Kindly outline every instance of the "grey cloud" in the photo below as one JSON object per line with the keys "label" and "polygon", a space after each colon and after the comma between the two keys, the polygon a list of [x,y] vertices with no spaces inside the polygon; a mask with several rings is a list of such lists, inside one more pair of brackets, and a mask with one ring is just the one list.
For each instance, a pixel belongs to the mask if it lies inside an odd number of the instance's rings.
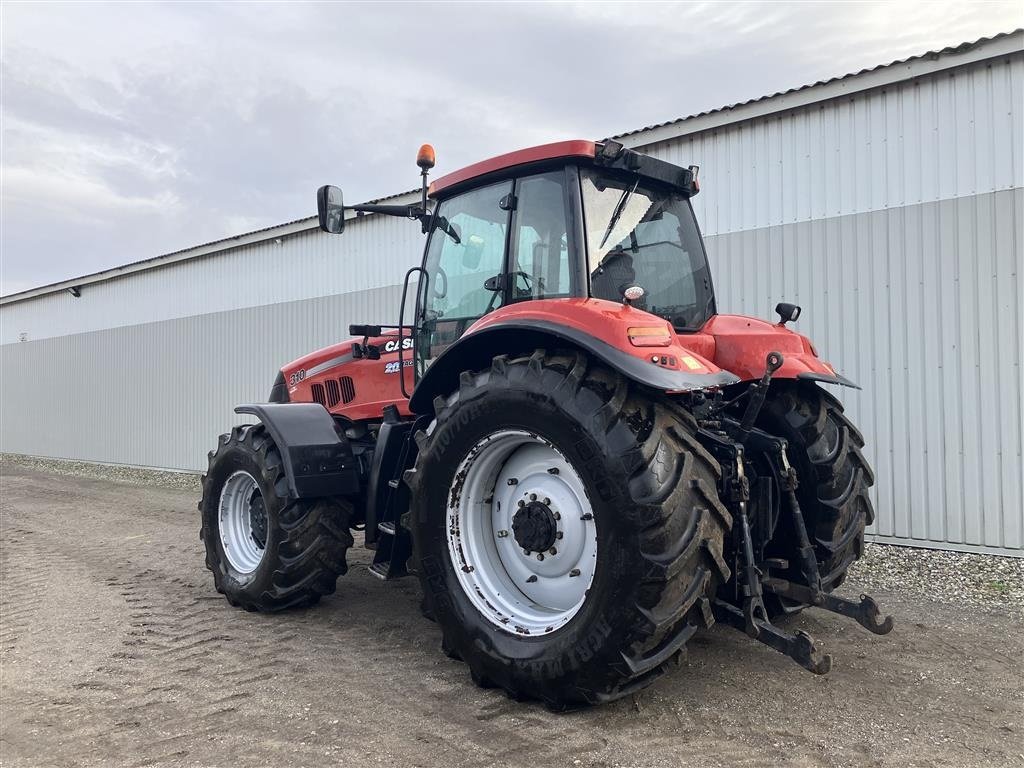
{"label": "grey cloud", "polygon": [[440,172],[513,148],[573,136],[597,138],[1012,28],[1022,21],[1016,3],[923,5],[747,4],[702,3],[677,5],[381,4],[237,4],[3,5],[3,130],[2,293],[80,274],[311,214],[315,186],[332,180],[344,183],[347,199],[367,199],[416,186],[413,152],[425,140],[437,146]]}

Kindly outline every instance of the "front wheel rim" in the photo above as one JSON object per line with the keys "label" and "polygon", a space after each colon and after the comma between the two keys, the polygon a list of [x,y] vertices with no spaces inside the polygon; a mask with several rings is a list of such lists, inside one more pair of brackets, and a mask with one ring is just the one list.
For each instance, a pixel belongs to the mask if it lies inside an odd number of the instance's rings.
{"label": "front wheel rim", "polygon": [[446,522],[449,551],[460,586],[479,612],[497,627],[512,634],[535,635],[555,631],[570,621],[582,608],[596,573],[597,535],[593,512],[583,481],[567,459],[552,443],[537,435],[523,430],[501,430],[479,440],[459,465],[448,498]]}
{"label": "front wheel rim", "polygon": [[250,574],[256,570],[263,558],[266,542],[266,513],[263,498],[256,480],[246,471],[236,471],[226,480],[221,492],[218,511],[218,530],[223,551],[232,569],[243,575]]}

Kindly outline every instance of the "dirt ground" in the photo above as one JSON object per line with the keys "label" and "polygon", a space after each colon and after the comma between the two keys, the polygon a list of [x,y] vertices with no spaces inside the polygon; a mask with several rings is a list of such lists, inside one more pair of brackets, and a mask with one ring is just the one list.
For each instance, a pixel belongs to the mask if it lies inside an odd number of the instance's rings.
{"label": "dirt ground", "polygon": [[[5,464],[0,514],[0,763],[6,766],[450,766],[1024,766],[1024,636],[1021,619],[1000,612],[913,597],[895,590],[874,594],[898,622],[892,635],[875,637],[850,622],[818,611],[798,617],[794,625],[823,640],[835,659],[833,673],[821,679],[732,630],[718,627],[698,637],[682,665],[639,695],[599,708],[559,716],[473,685],[463,665],[440,654],[438,628],[419,616],[416,581],[379,582],[363,568],[369,553],[357,548],[336,595],[309,610],[268,617],[232,609],[215,591],[203,561],[193,492],[63,476]],[[845,591],[857,594],[856,573]]]}

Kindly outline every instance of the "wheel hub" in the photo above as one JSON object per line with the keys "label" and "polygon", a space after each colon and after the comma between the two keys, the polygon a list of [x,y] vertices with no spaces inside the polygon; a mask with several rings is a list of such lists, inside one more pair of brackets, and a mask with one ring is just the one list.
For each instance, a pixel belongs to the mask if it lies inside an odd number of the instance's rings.
{"label": "wheel hub", "polygon": [[550,550],[556,541],[557,525],[555,515],[547,504],[539,501],[532,501],[518,509],[513,518],[512,527],[516,542],[527,552],[544,552]]}
{"label": "wheel hub", "polygon": [[267,533],[267,517],[263,498],[257,489],[250,499],[249,506],[251,533],[253,539],[257,546],[261,549],[265,548]]}
{"label": "wheel hub", "polygon": [[565,457],[553,444],[534,433],[507,428],[481,438],[462,460],[454,475],[464,480],[450,492],[447,516],[448,549],[462,590],[479,611],[500,630],[521,635],[551,633],[570,621],[584,604],[596,573],[597,529],[584,481]]}
{"label": "wheel hub", "polygon": [[268,532],[268,524],[265,503],[256,479],[246,471],[238,470],[228,477],[221,490],[218,513],[219,536],[225,557],[234,570],[244,575],[254,572],[262,561],[265,550]]}

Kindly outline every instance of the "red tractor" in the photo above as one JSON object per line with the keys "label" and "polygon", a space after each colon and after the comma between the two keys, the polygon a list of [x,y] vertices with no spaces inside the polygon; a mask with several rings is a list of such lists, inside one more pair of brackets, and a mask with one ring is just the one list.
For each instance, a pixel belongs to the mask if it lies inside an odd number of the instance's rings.
{"label": "red tractor", "polygon": [[807,634],[777,627],[776,620],[810,605],[843,614],[881,635],[893,628],[869,596],[853,601],[832,594],[863,551],[865,525],[872,521],[872,472],[862,454],[863,438],[821,383],[854,386],[822,360],[808,339],[785,326],[799,317],[800,307],[778,304],[779,323],[717,313],[707,256],[689,199],[698,192],[697,168],[680,168],[609,141],[562,141],[493,158],[427,183],[434,150],[421,148],[422,200],[417,204],[344,206],[340,189],[323,186],[317,195],[321,229],[341,234],[347,210],[419,220],[427,240],[422,265],[407,271],[397,325],[352,325],[352,338],[283,366],[265,403],[236,407],[260,421],[221,436],[203,479],[202,536],[217,588],[234,605],[264,612],[311,605],[334,591],[356,529],[375,553],[371,573],[385,580],[416,573],[423,588],[423,612],[441,627],[443,652],[466,663],[474,682],[558,708],[610,700],[647,685],[675,661],[697,629],[722,621],[789,656],[813,673],[826,673],[832,661]]}

